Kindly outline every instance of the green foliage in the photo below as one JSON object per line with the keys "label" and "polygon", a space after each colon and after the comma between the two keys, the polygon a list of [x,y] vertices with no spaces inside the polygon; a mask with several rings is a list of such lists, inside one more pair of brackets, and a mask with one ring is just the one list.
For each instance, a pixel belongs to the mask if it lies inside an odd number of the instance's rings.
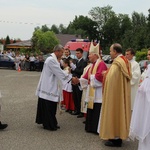
{"label": "green foliage", "polygon": [[6,49],[6,45],[9,44],[10,44],[10,39],[8,35],[7,35],[4,47],[4,49]]}
{"label": "green foliage", "polygon": [[138,61],[142,60],[146,60],[147,58],[147,49],[143,49],[140,51],[136,51],[136,56],[135,54],[136,58],[136,61],[140,62]]}
{"label": "green foliage", "polygon": [[25,54],[31,55],[29,54],[34,52],[32,49],[20,48],[19,52],[20,52],[21,55],[22,53]]}
{"label": "green foliage", "polygon": [[105,47],[107,48],[103,49],[102,54],[105,55],[110,55],[110,47]]}
{"label": "green foliage", "polygon": [[14,38],[13,43],[16,43],[16,40]]}
{"label": "green foliage", "polygon": [[44,24],[41,28],[42,32],[46,32],[51,30],[45,25]]}
{"label": "green foliage", "polygon": [[66,27],[62,24],[60,24],[59,27],[59,33],[63,34],[67,34],[67,31]]}
{"label": "green foliage", "polygon": [[87,38],[88,36],[89,40],[92,40],[99,39],[97,28],[98,28],[97,23],[91,19],[86,16],[85,17],[81,15],[79,17],[75,16],[75,18],[71,24],[70,23],[69,29],[72,29],[70,30],[75,31],[74,33],[78,35],[79,34],[80,34],[82,38]]}
{"label": "green foliage", "polygon": [[112,6],[108,5],[104,7],[96,7],[92,8],[89,12],[89,15],[91,15],[92,19],[97,22],[97,23],[99,27],[99,31],[100,33],[103,27],[110,18],[115,15],[115,13],[112,9]]}
{"label": "green foliage", "polygon": [[126,49],[129,47],[131,47],[135,49],[139,49],[146,48],[150,47],[150,41],[149,43],[150,35],[150,9],[148,17],[144,16],[143,13],[141,13],[133,12],[131,18],[129,18],[129,16],[125,14],[115,14],[115,13],[112,9],[112,7],[108,5],[109,6],[103,7],[93,7],[89,13],[94,21],[96,21],[98,25],[99,29],[99,33],[101,41],[101,46],[102,44],[103,49],[107,49],[107,47],[111,44],[115,43],[119,43],[124,47],[122,48]]}
{"label": "green foliage", "polygon": [[[68,26],[66,27],[62,24],[59,25],[59,27],[53,24],[50,29],[46,26],[47,25],[42,26],[42,32],[52,31],[55,33],[69,34],[73,34],[77,36],[81,34],[81,38],[89,38],[89,40],[96,40],[100,41],[103,50],[107,51],[107,50],[111,44],[116,43],[120,43],[123,47],[124,50],[130,47],[134,49],[136,49],[140,50],[143,48],[149,48],[150,46],[150,41],[149,43],[150,35],[150,10],[149,8],[149,13],[147,17],[142,14],[144,13],[133,12],[131,17],[128,16],[130,15],[124,14],[117,14],[113,11],[112,6],[108,5],[107,6],[101,7],[93,7],[89,12],[90,17],[79,15],[80,16],[75,16],[74,20],[70,22]],[[41,30],[38,26],[35,31]],[[42,49],[43,48],[42,44],[40,44]],[[36,47],[37,50],[40,47]]]}
{"label": "green foliage", "polygon": [[30,56],[31,53],[35,55],[34,56],[37,54],[40,54],[42,52],[40,50],[36,49],[33,50],[33,49],[20,48],[20,52],[19,50],[20,54],[28,54]]}
{"label": "green foliage", "polygon": [[8,35],[6,38],[5,44],[7,44],[5,45],[10,44],[10,39]]}
{"label": "green foliage", "polygon": [[52,31],[56,34],[60,33],[59,32],[59,30],[57,26],[56,25],[52,25],[51,30]]}
{"label": "green foliage", "polygon": [[38,51],[37,50],[44,53],[48,53],[52,52],[53,47],[59,43],[59,41],[56,36],[54,32],[50,31],[43,32],[41,29],[38,29],[34,31],[32,38],[32,47],[34,51]]}

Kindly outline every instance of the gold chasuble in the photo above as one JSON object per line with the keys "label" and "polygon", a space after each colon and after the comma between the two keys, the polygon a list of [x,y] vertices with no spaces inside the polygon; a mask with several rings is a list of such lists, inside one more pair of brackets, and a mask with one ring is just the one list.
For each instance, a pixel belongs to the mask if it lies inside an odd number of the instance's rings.
{"label": "gold chasuble", "polygon": [[118,137],[122,139],[126,139],[128,137],[129,131],[130,122],[131,114],[131,93],[130,95],[131,89],[130,85],[131,73],[131,66],[129,61],[123,56],[120,56],[115,59],[114,60],[110,68],[105,77],[103,92],[103,96],[102,107],[100,125],[100,138],[105,140],[110,139],[114,139]]}
{"label": "gold chasuble", "polygon": [[[95,88],[91,86],[91,84],[89,86],[89,96],[87,108],[92,109],[93,109],[94,104],[95,92]],[[99,59],[98,59],[95,65],[93,66],[95,67],[91,66],[88,72],[88,79],[91,83],[92,81],[90,81],[90,76],[91,74],[95,75],[97,70],[97,67],[100,65],[98,64],[102,61]]]}

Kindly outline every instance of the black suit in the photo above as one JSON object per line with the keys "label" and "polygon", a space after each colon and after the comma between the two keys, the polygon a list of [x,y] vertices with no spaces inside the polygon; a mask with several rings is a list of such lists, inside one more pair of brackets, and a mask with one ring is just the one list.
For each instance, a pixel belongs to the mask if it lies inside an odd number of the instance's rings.
{"label": "black suit", "polygon": [[[72,85],[73,95],[74,102],[75,106],[75,111],[79,114],[80,114],[81,104],[82,90],[79,89],[80,84],[76,85]],[[78,62],[77,60],[76,64],[76,68],[73,72],[72,70],[73,77],[75,77],[80,78],[83,73],[83,71],[87,64],[87,63],[83,58]]]}

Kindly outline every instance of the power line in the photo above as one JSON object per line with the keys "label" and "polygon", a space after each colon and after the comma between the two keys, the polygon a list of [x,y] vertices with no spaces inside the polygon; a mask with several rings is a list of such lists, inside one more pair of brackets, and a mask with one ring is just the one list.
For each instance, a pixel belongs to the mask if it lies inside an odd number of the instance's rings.
{"label": "power line", "polygon": [[[41,25],[45,25],[50,26],[54,25],[58,26],[55,24],[47,24],[41,23],[27,22],[20,22],[12,21],[0,20],[0,23],[15,24],[19,24],[22,25],[20,24],[27,25],[37,25],[37,26]],[[62,24],[66,26],[69,24]]]}
{"label": "power line", "polygon": [[[30,25],[43,25],[43,24],[39,23],[27,22],[20,22],[12,21],[0,20],[0,23],[15,24],[19,24]],[[48,25],[48,26],[52,24],[45,24],[44,25]]]}

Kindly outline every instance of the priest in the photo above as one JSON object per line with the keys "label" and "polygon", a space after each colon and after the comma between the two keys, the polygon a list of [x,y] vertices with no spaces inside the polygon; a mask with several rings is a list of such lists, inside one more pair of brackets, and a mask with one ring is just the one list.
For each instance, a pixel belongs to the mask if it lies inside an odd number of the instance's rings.
{"label": "priest", "polygon": [[102,107],[100,123],[100,138],[107,141],[105,142],[105,146],[117,147],[121,147],[122,145],[122,140],[124,140],[128,138],[130,122],[131,112],[131,96],[130,91],[131,93],[131,88],[130,81],[132,76],[131,73],[131,65],[130,63],[125,56],[122,55],[122,47],[120,44],[116,43],[111,45],[110,49],[110,53],[111,57],[113,60],[113,62],[108,71],[105,73],[104,78],[103,96]]}
{"label": "priest", "polygon": [[68,74],[64,72],[63,71],[60,67],[60,65],[59,61],[63,54],[64,49],[62,45],[56,45],[53,50],[53,53],[46,59],[41,75],[36,92],[36,94],[38,97],[38,101],[36,119],[36,123],[38,124],[42,124],[44,129],[48,130],[55,131],[61,127],[58,125],[56,117],[57,104],[61,99],[62,101],[62,83],[65,82],[67,83],[68,82],[72,80],[72,77]]}
{"label": "priest", "polygon": [[102,88],[103,76],[103,72],[107,70],[107,67],[100,57],[99,52],[99,45],[98,43],[95,47],[91,42],[89,53],[89,60],[91,63],[90,67],[88,69],[85,74],[80,79],[80,83],[82,87],[85,87],[87,83],[87,92],[86,96],[85,101],[87,104],[87,112],[85,126],[85,130],[88,132],[90,132],[98,134],[97,131],[99,121],[100,113],[102,102]]}

